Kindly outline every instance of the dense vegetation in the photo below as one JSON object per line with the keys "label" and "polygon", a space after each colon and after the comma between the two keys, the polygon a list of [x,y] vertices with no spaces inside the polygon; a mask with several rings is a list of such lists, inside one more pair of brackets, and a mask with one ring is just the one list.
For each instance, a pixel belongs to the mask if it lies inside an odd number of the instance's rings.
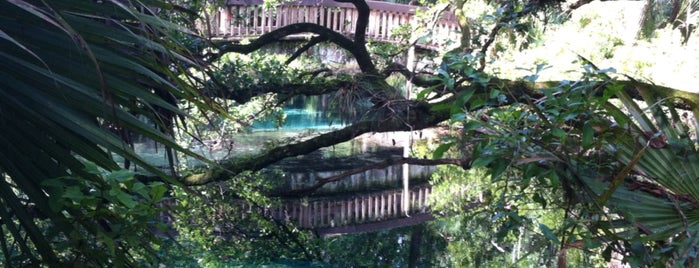
{"label": "dense vegetation", "polygon": [[[196,30],[221,3],[217,1],[134,2],[114,1],[7,1],[0,1],[0,126],[0,237],[1,262],[6,266],[142,266],[146,265],[207,266],[262,263],[364,266],[529,266],[604,265],[615,253],[633,266],[693,266],[696,262],[699,191],[695,182],[699,175],[696,110],[699,95],[679,90],[688,85],[669,84],[672,88],[638,80],[656,65],[637,54],[618,63],[627,75],[606,67],[629,46],[664,51],[670,45],[696,56],[696,3],[692,1],[647,2],[640,16],[640,30],[629,39],[595,24],[603,18],[575,15],[591,1],[450,1],[420,3],[432,8],[422,14],[429,19],[449,10],[458,18],[462,38],[456,46],[443,47],[426,57],[433,62],[416,71],[399,63],[408,46],[371,43],[364,34],[370,6],[363,0],[341,0],[358,8],[360,22],[351,38],[315,24],[289,25],[259,38],[238,43],[215,41]],[[436,193],[432,211],[439,219],[427,224],[375,233],[322,239],[287,222],[233,206],[241,201],[256,209],[272,206],[280,195],[309,196],[315,188],[291,193],[278,192],[279,177],[266,168],[279,161],[345,142],[365,133],[420,130],[440,126],[448,133],[436,144],[422,144],[408,157],[382,162],[386,166],[404,162],[441,166],[431,179]],[[332,107],[346,126],[328,132],[272,142],[258,154],[210,159],[186,149],[213,139],[221,144],[260,117],[284,118],[278,108],[297,97],[332,96]],[[559,37],[547,33],[569,31],[571,24],[598,35],[598,49],[567,57],[566,62],[575,61],[574,73],[554,64],[566,55],[545,58],[535,51],[560,52],[547,46]],[[356,60],[356,67],[332,66],[315,57],[296,57],[322,41],[338,47]],[[134,139],[145,136],[167,151],[167,171],[151,165],[134,151]],[[289,35],[308,32],[318,35],[291,55],[275,55],[264,48]],[[428,23],[400,32],[407,41],[431,38]],[[697,74],[681,72],[689,83],[696,82]],[[407,94],[402,86],[408,81],[413,89]],[[531,68],[522,74],[519,61]],[[196,168],[183,159],[197,159]],[[693,66],[695,60],[677,60]]]}

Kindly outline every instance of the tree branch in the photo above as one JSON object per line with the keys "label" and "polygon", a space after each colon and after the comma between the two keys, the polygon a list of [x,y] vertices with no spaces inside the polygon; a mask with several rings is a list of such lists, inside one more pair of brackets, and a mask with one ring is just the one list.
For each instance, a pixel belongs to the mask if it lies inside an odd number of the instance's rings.
{"label": "tree branch", "polygon": [[314,33],[327,38],[329,42],[331,42],[348,51],[351,53],[355,50],[357,45],[354,42],[343,35],[330,29],[314,23],[297,23],[295,24],[290,24],[262,35],[248,44],[226,43],[219,46],[219,51],[214,54],[208,55],[207,59],[211,60],[216,59],[226,53],[232,52],[246,54],[253,52],[269,44],[281,41],[286,37],[291,35],[305,33]]}
{"label": "tree branch", "polygon": [[[219,46],[218,52],[204,56],[206,60],[211,62],[230,52],[245,54],[251,53],[260,49],[265,46],[282,40],[286,37],[294,34],[309,33],[315,33],[328,41],[351,53],[356,60],[362,72],[369,74],[376,74],[377,70],[367,50],[364,42],[352,41],[340,33],[314,23],[298,23],[285,26],[263,35],[248,44],[227,43]],[[366,19],[368,22],[368,13]]]}
{"label": "tree branch", "polygon": [[431,80],[424,76],[434,76],[431,74],[427,75],[427,74],[420,75],[419,73],[412,72],[405,66],[401,64],[397,63],[393,63],[386,68],[381,72],[384,77],[389,77],[392,73],[398,73],[405,77],[407,80],[411,80],[411,83],[419,87],[429,87],[434,86],[440,84],[440,80]]}
{"label": "tree branch", "polygon": [[311,40],[302,47],[295,52],[295,53],[284,63],[289,64],[295,60],[297,58],[307,51],[312,47],[319,43],[327,41],[327,36],[323,35],[320,36],[316,36],[312,38],[311,39]]}
{"label": "tree branch", "polygon": [[365,44],[366,32],[369,22],[370,12],[370,8],[366,1],[362,0],[335,0],[336,2],[345,3],[352,3],[357,9],[358,15],[358,19],[355,30],[355,35],[354,39],[356,43],[364,45]]}
{"label": "tree branch", "polygon": [[564,13],[564,14],[569,15],[576,9],[577,9],[583,6],[592,2],[594,0],[579,0],[569,5],[568,8]]}

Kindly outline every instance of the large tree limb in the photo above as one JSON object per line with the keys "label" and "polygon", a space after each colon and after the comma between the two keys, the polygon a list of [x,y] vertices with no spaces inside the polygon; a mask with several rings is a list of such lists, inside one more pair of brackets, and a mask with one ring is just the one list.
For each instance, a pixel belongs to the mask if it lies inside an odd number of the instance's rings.
{"label": "large tree limb", "polygon": [[265,46],[282,40],[290,35],[306,33],[312,33],[327,37],[329,41],[350,52],[354,50],[356,46],[354,42],[340,33],[320,25],[312,23],[298,23],[287,25],[263,35],[247,44],[230,43],[226,43],[220,46],[218,53],[211,56],[220,56],[226,53],[232,52],[246,54],[256,51]]}
{"label": "large tree limb", "polygon": [[[330,146],[350,140],[359,135],[366,133],[417,130],[432,127],[450,118],[450,113],[446,109],[435,111],[430,108],[442,104],[451,103],[449,98],[437,103],[427,103],[417,100],[402,100],[409,108],[410,114],[400,113],[407,110],[392,113],[383,118],[361,121],[344,128],[317,136],[302,142],[277,147],[259,155],[237,159],[230,159],[223,162],[218,166],[202,173],[194,174],[181,178],[182,182],[187,185],[199,185],[217,181],[224,181],[244,171],[259,171],[285,158],[307,154],[321,148]],[[555,81],[534,83],[493,78],[486,86],[470,85],[457,88],[458,91],[476,90],[473,98],[487,98],[488,92],[492,89],[497,89],[507,93],[507,100],[499,105],[506,105],[514,103],[525,103],[533,99],[546,97],[540,93],[540,89],[558,86],[560,83]],[[639,88],[652,92],[662,99],[674,99],[677,106],[684,109],[694,109],[698,107],[693,103],[699,103],[699,94],[681,91],[670,88],[633,81],[615,81],[622,89],[637,97]]]}
{"label": "large tree limb", "polygon": [[354,39],[355,47],[350,52],[353,54],[361,69],[365,74],[376,75],[378,72],[366,47],[366,31],[369,24],[369,20],[371,9],[365,0],[334,0],[338,2],[351,3],[357,8],[358,18],[354,34],[355,34]]}
{"label": "large tree limb", "polygon": [[215,60],[225,54],[231,52],[246,54],[256,51],[267,45],[278,42],[291,35],[306,33],[312,33],[317,34],[328,41],[351,53],[356,60],[362,72],[369,74],[376,74],[377,70],[367,50],[364,42],[359,42],[353,41],[340,33],[320,25],[312,23],[298,23],[285,26],[263,35],[247,44],[227,43],[220,46],[218,52],[206,56],[209,61]]}

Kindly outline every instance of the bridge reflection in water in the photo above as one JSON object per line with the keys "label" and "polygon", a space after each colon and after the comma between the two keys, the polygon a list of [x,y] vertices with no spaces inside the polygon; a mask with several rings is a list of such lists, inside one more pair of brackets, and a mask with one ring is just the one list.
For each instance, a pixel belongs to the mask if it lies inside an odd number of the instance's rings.
{"label": "bridge reflection in water", "polygon": [[[411,188],[409,192],[409,201],[407,207],[403,207],[402,190],[392,190],[369,193],[341,198],[334,197],[328,198],[313,198],[306,200],[284,200],[280,206],[265,209],[264,214],[278,220],[293,222],[303,229],[311,229],[321,236],[328,236],[375,231],[417,224],[434,219],[429,212],[428,199],[431,193],[431,185],[423,184]],[[247,205],[244,205],[245,211],[255,209]]]}

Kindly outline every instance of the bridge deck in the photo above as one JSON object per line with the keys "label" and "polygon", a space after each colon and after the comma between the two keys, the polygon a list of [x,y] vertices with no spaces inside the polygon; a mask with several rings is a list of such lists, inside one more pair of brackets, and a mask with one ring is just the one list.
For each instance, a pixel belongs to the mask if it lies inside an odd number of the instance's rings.
{"label": "bridge deck", "polygon": [[[409,191],[409,195],[406,203],[404,203],[402,190],[389,190],[342,198],[321,198],[305,200],[285,200],[282,205],[266,209],[261,212],[279,220],[295,222],[300,228],[316,230],[319,234],[326,235],[369,231],[416,224],[430,219],[428,199],[431,193],[431,186],[426,184],[412,187]],[[243,205],[243,210],[252,210],[247,205]],[[416,219],[410,219],[414,214]]]}

